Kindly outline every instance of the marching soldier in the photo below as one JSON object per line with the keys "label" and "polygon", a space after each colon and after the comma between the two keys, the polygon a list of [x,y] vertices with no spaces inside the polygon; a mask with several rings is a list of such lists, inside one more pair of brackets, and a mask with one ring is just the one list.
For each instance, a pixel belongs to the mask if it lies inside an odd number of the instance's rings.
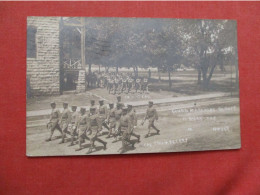
{"label": "marching soldier", "polygon": [[131,126],[132,124],[131,130],[132,128],[131,135],[137,138],[138,140],[139,143],[140,141],[140,135],[138,135],[134,133],[134,129],[136,129],[137,123],[137,117],[135,111],[132,107],[133,106],[129,104],[128,107],[128,115],[131,121]]}
{"label": "marching soldier", "polygon": [[[122,104],[118,102],[116,105],[116,108],[114,112],[115,112],[115,126],[118,127],[119,127],[120,123],[120,119],[122,114],[122,110],[121,107],[122,109]],[[118,136],[120,135],[120,131],[116,131],[118,132],[115,132],[114,137],[115,137],[115,141],[117,141]]]}
{"label": "marching soldier", "polygon": [[117,98],[117,103],[121,103],[121,99],[122,100],[120,95],[119,95],[115,98]]}
{"label": "marching soldier", "polygon": [[148,92],[148,79],[147,78],[143,78],[142,86],[141,89],[144,94],[145,91]]}
{"label": "marching soldier", "polygon": [[120,119],[120,121],[116,127],[116,131],[122,133],[122,147],[118,150],[122,152],[123,154],[126,150],[127,145],[130,144],[134,147],[135,142],[134,142],[130,140],[132,129],[131,120],[129,116],[127,114],[127,107],[123,107],[122,110],[122,115]]}
{"label": "marching soldier", "polygon": [[107,137],[105,138],[110,138],[111,135],[113,130],[114,129],[116,124],[115,111],[114,105],[113,103],[109,103],[109,108],[107,116],[107,122],[109,125],[109,133]]}
{"label": "marching soldier", "polygon": [[123,91],[127,91],[127,78],[123,77],[125,78],[122,78],[122,84],[121,93],[123,93]]}
{"label": "marching soldier", "polygon": [[82,144],[85,140],[85,139],[89,140],[91,140],[87,137],[86,132],[88,125],[88,119],[86,113],[86,109],[82,107],[80,110],[80,116],[78,117],[77,126],[78,136],[79,144],[79,148],[74,151],[78,151],[83,149]]}
{"label": "marching soldier", "polygon": [[93,99],[89,102],[91,103],[90,108],[95,108],[96,112],[97,110],[97,106],[95,104],[95,100]]}
{"label": "marching soldier", "polygon": [[75,110],[77,110],[77,106],[74,105],[70,108],[72,108],[71,120],[69,125],[68,126],[69,131],[71,135],[71,144],[68,146],[73,146],[74,144],[74,138],[77,133],[77,128],[78,112]]}
{"label": "marching soldier", "polygon": [[98,113],[99,117],[98,124],[99,128],[99,132],[103,131],[102,130],[102,126],[104,126],[108,131],[109,129],[109,128],[105,121],[107,117],[107,107],[108,106],[104,105],[104,100],[99,100],[99,105],[100,103]]}
{"label": "marching soldier", "polygon": [[133,80],[130,76],[128,79],[128,94],[130,92],[134,85],[134,78]]}
{"label": "marching soldier", "polygon": [[47,124],[47,129],[51,130],[50,131],[50,136],[47,140],[46,138],[47,143],[49,141],[51,141],[52,136],[56,128],[62,135],[62,131],[58,123],[59,123],[60,112],[59,111],[56,107],[56,103],[55,102],[51,102],[51,104],[50,104],[52,109],[49,122]]}
{"label": "marching soldier", "polygon": [[108,81],[108,87],[109,95],[111,92],[112,89],[113,91],[114,83],[114,79],[111,77]]}
{"label": "marching soldier", "polygon": [[142,123],[142,126],[147,118],[149,121],[148,128],[148,132],[146,136],[145,134],[145,138],[149,137],[150,135],[150,131],[152,127],[155,131],[156,129],[156,131],[158,135],[160,131],[156,126],[155,128],[154,121],[157,120],[158,120],[158,115],[156,110],[153,106],[153,102],[151,101],[149,101],[148,109],[147,109],[145,117]]}
{"label": "marching soldier", "polygon": [[88,131],[90,131],[90,141],[91,145],[89,149],[88,153],[91,153],[95,146],[94,147],[94,142],[97,141],[103,144],[104,145],[104,149],[105,151],[107,142],[104,141],[99,138],[98,139],[97,133],[98,135],[98,114],[97,116],[95,108],[91,107],[93,108],[90,108],[90,112],[88,116],[89,120]]}
{"label": "marching soldier", "polygon": [[140,90],[141,83],[141,79],[139,77],[138,79],[137,77],[135,86],[136,94],[138,90]]}
{"label": "marching soldier", "polygon": [[68,125],[70,122],[71,118],[71,114],[68,108],[68,103],[66,102],[64,102],[63,105],[64,110],[63,111],[61,114],[60,121],[59,120],[60,124],[60,125],[62,132],[62,139],[60,143],[60,144],[65,142],[66,133],[70,133],[68,131]]}
{"label": "marching soldier", "polygon": [[114,96],[116,93],[119,85],[119,81],[118,78],[115,78],[114,81]]}

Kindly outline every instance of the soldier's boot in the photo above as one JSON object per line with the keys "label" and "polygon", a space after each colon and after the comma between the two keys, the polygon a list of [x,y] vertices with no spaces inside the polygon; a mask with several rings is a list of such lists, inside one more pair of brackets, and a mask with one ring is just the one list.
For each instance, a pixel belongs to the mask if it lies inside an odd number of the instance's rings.
{"label": "soldier's boot", "polygon": [[103,144],[104,146],[104,150],[106,150],[106,148],[107,142],[104,141],[98,138],[96,138],[96,142],[97,141]]}
{"label": "soldier's boot", "polygon": [[148,132],[145,136],[145,138],[148,138],[150,135],[150,127],[148,131]]}
{"label": "soldier's boot", "polygon": [[51,141],[51,138],[49,138],[44,141],[48,142]]}
{"label": "soldier's boot", "polygon": [[109,133],[106,138],[110,138],[110,137],[112,133],[112,128],[109,128]]}
{"label": "soldier's boot", "polygon": [[152,126],[154,130],[155,129],[158,135],[160,134],[160,130],[156,127],[154,125]]}
{"label": "soldier's boot", "polygon": [[91,145],[87,153],[88,154],[92,153],[93,149],[95,148],[94,141],[95,140],[90,140],[91,144]]}
{"label": "soldier's boot", "polygon": [[140,135],[137,135],[138,142],[140,142]]}
{"label": "soldier's boot", "polygon": [[133,132],[132,133],[131,135],[137,138],[138,140],[139,143],[140,141],[140,135],[138,135]]}
{"label": "soldier's boot", "polygon": [[61,144],[65,142],[65,133],[63,133],[62,138],[62,140],[58,143]]}
{"label": "soldier's boot", "polygon": [[71,141],[70,145],[67,146],[73,146],[74,144],[74,136],[71,137]]}
{"label": "soldier's boot", "polygon": [[108,130],[110,129],[108,125],[107,125],[104,121],[102,125]]}
{"label": "soldier's boot", "polygon": [[81,138],[79,138],[79,148],[75,149],[75,151],[79,151],[83,149],[82,145],[83,139]]}

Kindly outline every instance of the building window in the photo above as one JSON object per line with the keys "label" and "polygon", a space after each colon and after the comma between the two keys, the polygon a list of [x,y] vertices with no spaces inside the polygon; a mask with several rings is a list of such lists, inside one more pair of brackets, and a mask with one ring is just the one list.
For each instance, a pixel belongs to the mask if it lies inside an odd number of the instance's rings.
{"label": "building window", "polygon": [[36,34],[37,30],[36,27],[32,26],[28,26],[27,29],[27,58],[36,58]]}

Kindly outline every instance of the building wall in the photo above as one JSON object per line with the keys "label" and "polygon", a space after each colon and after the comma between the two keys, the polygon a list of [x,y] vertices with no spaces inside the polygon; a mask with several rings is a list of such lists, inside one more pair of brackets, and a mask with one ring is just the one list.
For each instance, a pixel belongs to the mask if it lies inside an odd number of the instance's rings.
{"label": "building wall", "polygon": [[27,79],[29,79],[30,87],[30,91],[31,95],[35,96],[42,95],[51,95],[60,94],[60,64],[59,31],[59,23],[60,17],[27,17],[27,27],[31,26],[35,27],[37,31],[35,40],[36,42],[36,54],[35,58],[27,58]]}

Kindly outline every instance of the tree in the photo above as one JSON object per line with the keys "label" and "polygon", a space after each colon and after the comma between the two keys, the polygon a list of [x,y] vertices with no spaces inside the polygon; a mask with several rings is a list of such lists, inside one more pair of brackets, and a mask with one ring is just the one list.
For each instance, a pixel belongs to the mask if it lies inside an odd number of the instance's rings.
{"label": "tree", "polygon": [[[236,44],[236,41],[232,35],[234,35],[234,21],[220,20],[197,20],[196,22],[192,21],[186,20],[183,26],[183,39],[186,46],[185,55],[193,61],[198,72],[198,84],[202,84],[203,89],[208,89],[211,78],[217,65],[224,66],[223,61],[224,57],[226,48],[234,48]],[[202,77],[202,82],[200,81]]]}

